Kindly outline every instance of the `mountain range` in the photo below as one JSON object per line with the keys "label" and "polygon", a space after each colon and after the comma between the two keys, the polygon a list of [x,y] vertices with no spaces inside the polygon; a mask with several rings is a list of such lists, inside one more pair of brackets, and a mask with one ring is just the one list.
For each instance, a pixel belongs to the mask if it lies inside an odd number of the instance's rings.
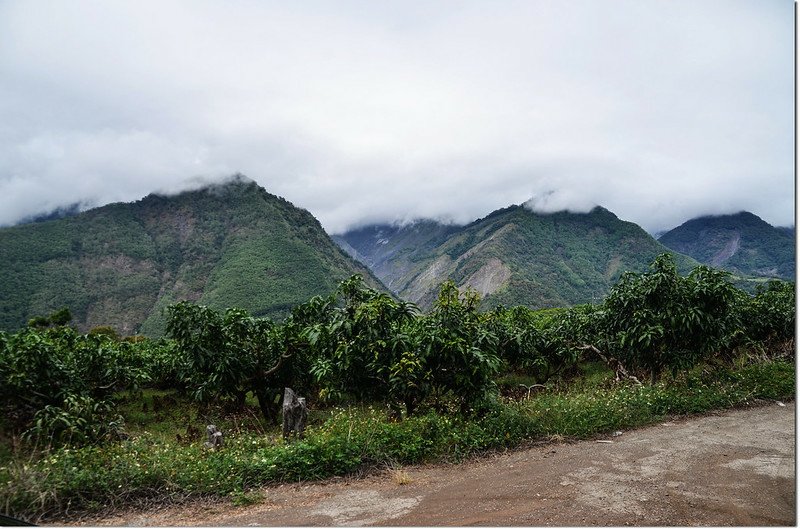
{"label": "mountain range", "polygon": [[[484,307],[523,304],[535,307],[556,307],[601,300],[624,271],[643,271],[658,254],[671,252],[634,223],[622,221],[605,208],[597,207],[588,213],[561,212],[544,214],[535,212],[523,205],[515,205],[494,212],[463,227],[445,225],[431,220],[423,220],[404,226],[379,225],[363,227],[333,237],[352,256],[367,265],[383,283],[401,298],[414,302],[424,308],[430,307],[435,298],[439,284],[449,278],[462,287],[470,286],[482,295]],[[687,272],[699,263],[687,256],[675,254],[680,271]]]}
{"label": "mountain range", "polygon": [[751,213],[694,219],[662,235],[658,242],[636,224],[624,221],[600,206],[587,213],[538,213],[521,204],[503,208],[462,227],[425,219],[402,225],[381,224],[363,227],[329,237],[315,217],[238,174],[227,182],[170,196],[152,194],[136,202],[112,204],[78,213],[77,206],[32,219],[25,224],[0,229],[0,329],[11,330],[24,326],[29,319],[68,306],[80,331],[109,324],[122,334],[162,335],[165,327],[164,308],[179,300],[190,300],[216,308],[241,307],[256,315],[281,318],[295,305],[334,290],[339,281],[353,274],[361,274],[372,288],[387,290],[426,309],[433,304],[440,284],[448,279],[481,292],[483,307],[523,305],[540,308],[600,301],[625,271],[643,272],[657,255],[671,251],[682,274],[703,262],[735,272],[739,286],[750,287],[768,277],[794,278],[794,228],[774,228]]}

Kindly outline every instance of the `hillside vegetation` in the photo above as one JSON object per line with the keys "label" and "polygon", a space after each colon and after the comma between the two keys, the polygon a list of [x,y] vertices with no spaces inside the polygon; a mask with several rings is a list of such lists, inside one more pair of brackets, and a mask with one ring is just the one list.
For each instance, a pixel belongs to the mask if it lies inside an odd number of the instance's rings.
{"label": "hillside vegetation", "polygon": [[[606,209],[598,207],[585,214],[562,212],[540,215],[523,206],[513,206],[497,211],[466,226],[447,226],[431,221],[422,221],[404,227],[374,226],[348,232],[333,238],[353,256],[368,266],[382,282],[403,299],[414,302],[426,309],[435,300],[438,284],[450,278],[461,288],[472,287],[483,296],[483,307],[523,305],[537,308],[567,306],[601,300],[625,271],[641,272],[658,255],[668,250],[635,224],[622,221]],[[686,256],[675,255],[679,270],[686,272],[698,263]]]}
{"label": "hillside vegetation", "polygon": [[795,237],[794,230],[790,228],[775,228],[750,212],[741,212],[733,215],[707,216],[693,219],[663,234],[658,241],[675,251],[691,256],[701,263],[731,271],[737,275],[788,279],[792,280],[795,276]]}
{"label": "hillside vegetation", "polygon": [[331,291],[339,281],[355,273],[363,274],[372,286],[380,285],[364,266],[351,259],[333,243],[313,215],[270,193],[240,175],[223,184],[172,196],[150,195],[137,202],[112,204],[62,219],[15,226],[0,230],[0,250],[4,264],[0,270],[0,329],[12,330],[23,326],[31,317],[68,306],[78,328],[85,331],[96,326],[111,326],[124,335],[140,333],[156,337],[164,333],[164,307],[184,299],[219,308],[238,306],[260,316],[287,315],[291,307],[315,295]]}

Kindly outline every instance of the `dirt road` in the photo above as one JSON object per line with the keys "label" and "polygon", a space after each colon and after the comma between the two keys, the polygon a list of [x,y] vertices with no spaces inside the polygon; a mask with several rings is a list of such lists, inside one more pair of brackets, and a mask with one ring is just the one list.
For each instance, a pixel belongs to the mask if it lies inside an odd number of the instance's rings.
{"label": "dirt road", "polygon": [[553,444],[490,457],[460,465],[425,466],[391,470],[362,479],[334,480],[319,484],[270,487],[261,491],[263,499],[255,505],[235,507],[228,502],[198,502],[146,512],[131,512],[85,522],[90,525],[158,526],[181,525],[221,526],[384,525],[412,526],[469,525],[537,526],[554,525],[796,525],[795,465],[795,404],[765,406],[727,412],[693,419],[670,422],[595,441]]}

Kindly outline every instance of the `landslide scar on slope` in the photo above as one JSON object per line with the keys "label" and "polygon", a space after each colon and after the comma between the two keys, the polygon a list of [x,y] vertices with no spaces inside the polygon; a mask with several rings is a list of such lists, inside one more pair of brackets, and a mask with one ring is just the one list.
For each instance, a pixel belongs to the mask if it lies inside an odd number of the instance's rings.
{"label": "landslide scar on slope", "polygon": [[509,267],[497,258],[492,258],[473,274],[464,282],[464,286],[472,287],[484,297],[493,293],[505,285],[510,278],[511,274]]}
{"label": "landslide scar on slope", "polygon": [[720,266],[733,256],[740,249],[740,235],[737,231],[718,253],[714,255],[711,261],[711,266]]}

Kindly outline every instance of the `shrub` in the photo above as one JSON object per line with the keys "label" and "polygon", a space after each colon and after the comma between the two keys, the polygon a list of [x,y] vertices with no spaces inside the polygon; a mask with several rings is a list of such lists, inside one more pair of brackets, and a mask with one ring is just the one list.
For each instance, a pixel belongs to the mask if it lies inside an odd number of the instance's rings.
{"label": "shrub", "polygon": [[416,307],[412,304],[398,301],[365,286],[360,276],[354,276],[343,282],[317,322],[307,327],[304,334],[312,348],[314,358],[312,372],[324,396],[329,400],[341,400],[350,396],[362,401],[384,400],[396,407],[403,403],[409,416],[426,393],[425,371],[418,353],[413,344],[414,323]]}
{"label": "shrub", "polygon": [[175,340],[178,357],[177,361],[183,373],[184,381],[198,401],[219,400],[233,400],[240,409],[244,405],[247,392],[252,391],[256,396],[265,419],[272,420],[276,417],[274,406],[274,394],[291,381],[281,380],[279,370],[285,362],[292,362],[292,352],[286,349],[286,343],[278,326],[268,318],[254,318],[242,309],[228,309],[222,314],[209,308],[184,301],[168,307],[167,333]]}
{"label": "shrub", "polygon": [[794,339],[796,314],[795,291],[794,283],[774,280],[769,282],[765,288],[759,284],[755,297],[742,296],[741,305],[741,318],[745,339],[751,342],[775,343]]}
{"label": "shrub", "polygon": [[477,293],[469,289],[462,295],[451,280],[442,285],[433,309],[430,313],[420,318],[416,332],[419,340],[418,345],[425,367],[429,371],[431,386],[441,392],[452,394],[458,400],[462,413],[479,406],[495,388],[493,378],[500,368],[501,361],[498,355],[498,338],[492,331],[482,324],[480,315],[477,311],[480,299]]}
{"label": "shrub", "polygon": [[662,369],[669,369],[674,373],[682,369],[689,369],[715,351],[725,347],[737,323],[735,307],[736,289],[728,280],[729,273],[702,266],[695,268],[686,279],[678,275],[673,259],[670,254],[662,254],[652,263],[650,271],[642,274],[626,273],[612,289],[605,301],[603,322],[606,334],[601,339],[605,348],[630,368],[646,370],[654,382]]}
{"label": "shrub", "polygon": [[[96,427],[103,429],[102,424],[90,424],[95,417],[104,422],[107,414],[101,411],[106,408],[113,393],[122,389],[135,388],[148,380],[148,373],[134,344],[115,341],[104,335],[81,335],[68,326],[47,328],[26,328],[14,334],[0,333],[0,398],[13,429],[24,430],[31,428],[35,415],[39,424],[38,431],[52,433],[59,431],[58,423],[76,422],[69,418],[80,418],[81,425],[77,430],[88,431]],[[75,435],[70,437],[74,442],[83,439],[91,440],[103,436]],[[55,435],[59,440],[64,436]]]}
{"label": "shrub", "polygon": [[88,396],[68,395],[61,407],[48,405],[34,414],[32,427],[24,433],[25,437],[41,445],[84,445],[113,440],[118,440],[122,437],[124,424],[123,418],[115,412],[115,407],[111,401],[97,401]]}

